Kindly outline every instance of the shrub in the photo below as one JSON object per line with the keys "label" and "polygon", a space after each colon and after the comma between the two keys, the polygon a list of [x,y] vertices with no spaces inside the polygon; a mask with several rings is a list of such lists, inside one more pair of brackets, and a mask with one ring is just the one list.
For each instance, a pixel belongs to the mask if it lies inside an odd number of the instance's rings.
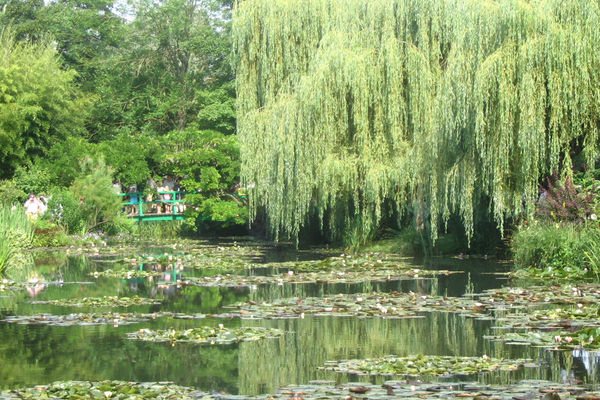
{"label": "shrub", "polygon": [[114,192],[112,186],[112,170],[105,164],[103,160],[96,160],[88,159],[83,161],[82,166],[83,176],[76,178],[70,190],[77,201],[81,212],[85,219],[85,229],[89,231],[101,228],[104,230],[114,230],[116,226],[123,222],[119,218],[122,207],[120,198]]}
{"label": "shrub", "polygon": [[536,210],[536,215],[540,220],[545,221],[565,222],[582,223],[590,218],[594,211],[594,204],[596,196],[591,192],[578,190],[571,179],[567,178],[563,184],[554,184],[548,178],[548,189],[543,189]]}
{"label": "shrub", "polygon": [[20,188],[18,186],[14,179],[10,180],[0,180],[0,199],[2,199],[2,202],[6,204],[14,204],[18,203],[23,204],[27,197],[27,193]]}
{"label": "shrub", "polygon": [[69,234],[79,233],[87,230],[87,225],[85,216],[83,210],[80,206],[78,201],[74,194],[68,189],[58,189],[53,194],[48,206],[49,217],[67,230]]}

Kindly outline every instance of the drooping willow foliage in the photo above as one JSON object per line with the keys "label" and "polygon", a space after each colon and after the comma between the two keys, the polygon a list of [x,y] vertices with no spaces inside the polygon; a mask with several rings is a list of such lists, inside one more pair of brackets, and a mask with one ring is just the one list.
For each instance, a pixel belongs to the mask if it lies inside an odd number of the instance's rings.
{"label": "drooping willow foliage", "polygon": [[476,207],[488,208],[500,228],[507,217],[532,211],[541,177],[570,170],[573,154],[581,154],[590,164],[597,156],[600,110],[600,0],[247,0],[237,3],[234,15],[234,60],[237,75],[238,127],[241,148],[243,184],[249,185],[252,214],[264,206],[272,231],[297,235],[313,209],[336,230],[358,220],[367,229],[378,225],[391,203],[400,215],[410,209],[419,225],[424,221],[431,226],[432,239],[452,214],[460,215],[469,238],[473,233],[473,217]]}

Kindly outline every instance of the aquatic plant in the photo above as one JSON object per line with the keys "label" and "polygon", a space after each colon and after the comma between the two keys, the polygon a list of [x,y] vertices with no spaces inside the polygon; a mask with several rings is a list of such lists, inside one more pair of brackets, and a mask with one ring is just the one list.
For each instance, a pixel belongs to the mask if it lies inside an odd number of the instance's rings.
{"label": "aquatic plant", "polygon": [[[312,381],[305,384],[285,386],[273,394],[253,396],[244,395],[243,398],[261,400],[266,398],[287,400],[295,398],[309,400],[336,400],[350,397],[365,398],[409,399],[433,400],[443,398],[485,398],[492,397],[499,400],[513,400],[517,398],[537,398],[541,396],[548,399],[554,399],[553,395],[558,395],[564,400],[588,399],[592,400],[600,397],[600,392],[584,387],[575,387],[569,384],[538,380],[526,380],[505,385],[488,385],[475,382],[458,383],[438,382],[430,383],[417,380],[389,380],[382,384],[375,384],[364,382],[351,382],[340,384],[330,381]],[[172,400],[176,399],[187,400],[216,400],[226,398],[240,398],[226,393],[210,394],[188,387],[179,386],[169,382],[148,382],[102,381],[98,382],[80,381],[64,381],[31,387],[0,391],[0,396],[5,399],[19,399],[40,400],[49,398],[103,400],[109,399],[124,400]]]}
{"label": "aquatic plant", "polygon": [[134,270],[124,269],[109,269],[101,271],[96,271],[89,274],[95,278],[102,277],[117,278],[124,279],[139,278],[143,278],[151,276],[157,276],[163,274],[163,272],[155,271]]}
{"label": "aquatic plant", "polygon": [[257,327],[243,327],[231,329],[226,328],[221,324],[216,327],[202,327],[183,330],[168,329],[164,330],[159,330],[141,329],[137,331],[128,333],[127,336],[130,339],[154,342],[168,342],[172,343],[179,342],[206,343],[215,344],[226,344],[238,342],[259,340],[267,338],[274,338],[284,335],[283,331],[276,329]]}
{"label": "aquatic plant", "polygon": [[442,275],[449,275],[453,273],[463,273],[444,270],[431,270],[409,269],[407,270],[366,268],[361,270],[328,270],[316,272],[304,272],[296,273],[289,271],[288,273],[264,276],[258,275],[233,275],[229,274],[225,275],[220,274],[211,276],[197,277],[186,277],[181,280],[182,285],[214,287],[248,287],[263,284],[276,284],[280,285],[287,284],[318,283],[354,283],[372,281],[387,281],[408,280],[432,278]]}
{"label": "aquatic plant", "polygon": [[158,299],[142,298],[137,296],[129,297],[107,296],[94,298],[89,297],[68,299],[50,300],[44,300],[32,301],[31,304],[45,304],[69,307],[125,307],[143,305],[147,305],[160,304],[162,301]]}
{"label": "aquatic plant", "polygon": [[0,396],[4,399],[28,399],[32,400],[45,399],[74,399],[105,400],[109,399],[122,400],[130,399],[161,400],[179,399],[183,400],[200,399],[206,394],[195,389],[176,385],[172,383],[158,382],[141,383],[120,381],[101,381],[97,382],[79,381],[65,381],[42,385],[38,385],[33,387],[13,390],[5,390],[0,392]]}
{"label": "aquatic plant", "polygon": [[21,316],[17,315],[13,316],[8,316],[1,321],[23,325],[71,326],[106,325],[120,326],[121,325],[128,325],[152,320],[158,318],[172,315],[173,314],[164,312],[152,313],[123,313],[110,312],[106,313],[72,313],[64,315],[41,314]]}
{"label": "aquatic plant", "polygon": [[265,318],[269,319],[302,318],[306,315],[323,316],[340,316],[369,318],[373,317],[386,318],[417,318],[422,317],[422,313],[436,311],[454,312],[479,317],[488,310],[484,305],[470,299],[424,295],[417,293],[401,293],[396,291],[387,293],[372,293],[342,294],[324,297],[286,298],[276,299],[270,302],[251,302],[231,304],[225,307],[234,310],[229,316],[238,316],[242,318]]}
{"label": "aquatic plant", "polygon": [[473,357],[418,355],[406,357],[399,357],[391,355],[380,358],[372,359],[360,359],[336,361],[328,361],[322,369],[338,372],[366,375],[386,375],[435,376],[467,375],[500,370],[508,371],[517,369],[521,366],[532,361],[523,359],[514,360],[494,359],[487,356]]}

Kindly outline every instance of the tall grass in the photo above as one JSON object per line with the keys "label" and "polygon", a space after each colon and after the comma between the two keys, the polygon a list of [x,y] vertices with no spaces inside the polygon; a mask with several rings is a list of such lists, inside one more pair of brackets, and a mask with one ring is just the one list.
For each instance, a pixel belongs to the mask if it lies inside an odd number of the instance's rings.
{"label": "tall grass", "polygon": [[13,206],[5,204],[0,204],[0,274],[5,274],[12,262],[21,250],[31,245],[33,238],[33,227],[31,222],[25,214],[24,208],[21,205]]}
{"label": "tall grass", "polygon": [[532,267],[542,269],[550,269],[570,275],[577,276],[594,275],[597,279],[600,274],[600,228],[596,225],[590,225],[567,223],[560,224],[536,222],[529,226],[523,227],[512,237],[512,249],[516,268],[525,268]]}

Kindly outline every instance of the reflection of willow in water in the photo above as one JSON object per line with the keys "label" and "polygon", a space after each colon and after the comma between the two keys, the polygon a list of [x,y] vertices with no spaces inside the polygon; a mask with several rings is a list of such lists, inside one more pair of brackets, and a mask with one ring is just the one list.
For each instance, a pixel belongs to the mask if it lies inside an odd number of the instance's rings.
{"label": "reflection of willow in water", "polygon": [[250,394],[272,392],[281,386],[292,383],[304,383],[316,379],[334,379],[341,381],[349,379],[346,375],[317,370],[325,361],[355,358],[370,358],[393,354],[400,356],[416,355],[414,354],[477,356],[483,355],[484,342],[481,335],[489,327],[489,322],[467,319],[454,314],[444,313],[430,313],[419,319],[406,319],[402,320],[375,318],[369,319],[317,317],[291,320],[274,320],[266,322],[268,327],[274,327],[290,332],[284,339],[241,344],[239,352],[239,393]]}

